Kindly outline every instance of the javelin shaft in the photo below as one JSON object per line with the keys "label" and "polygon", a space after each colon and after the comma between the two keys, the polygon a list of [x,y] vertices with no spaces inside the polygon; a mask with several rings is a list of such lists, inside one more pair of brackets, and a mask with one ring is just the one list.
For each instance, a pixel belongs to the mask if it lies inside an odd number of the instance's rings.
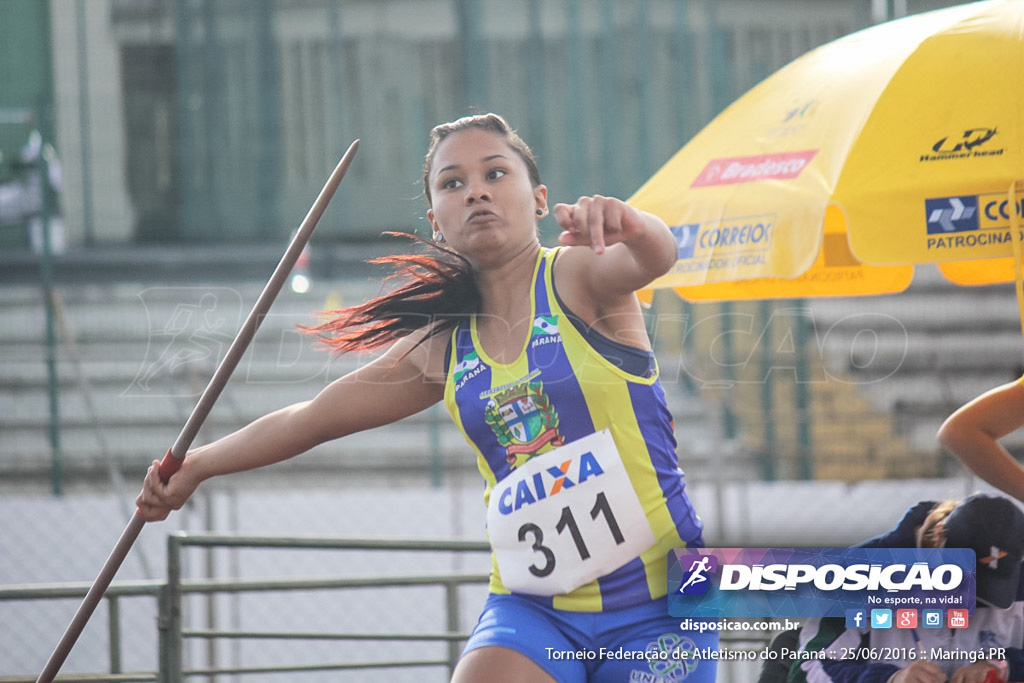
{"label": "javelin shaft", "polygon": [[176,462],[170,464],[166,455],[160,467],[161,477],[166,481],[178,468],[192,442],[262,322],[296,262],[349,166],[359,144],[357,139],[351,145],[333,172],[300,226],[267,284],[202,394],[191,414],[168,453]]}
{"label": "javelin shaft", "polygon": [[[219,365],[174,443],[161,462],[159,469],[161,478],[166,482],[179,469],[188,449],[266,315],[350,165],[359,144],[358,139],[352,143],[331,175],[293,237],[286,251],[239,332]],[[146,521],[136,511],[111,553],[38,678],[36,683],[51,683],[63,664],[144,526]]]}

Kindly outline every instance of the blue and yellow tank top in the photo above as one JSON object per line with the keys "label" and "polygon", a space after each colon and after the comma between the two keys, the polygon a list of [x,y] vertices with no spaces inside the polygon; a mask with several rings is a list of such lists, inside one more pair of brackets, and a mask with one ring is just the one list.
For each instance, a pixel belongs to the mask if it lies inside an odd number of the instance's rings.
{"label": "blue and yellow tank top", "polygon": [[[614,362],[594,348],[616,344],[587,330],[560,302],[553,288],[552,268],[559,249],[541,249],[535,268],[532,302],[533,329],[523,350],[513,362],[505,364],[491,360],[478,340],[476,315],[453,330],[445,391],[445,405],[477,454],[478,467],[485,480],[484,505],[496,494],[495,505],[505,510],[517,509],[554,496],[589,477],[604,473],[597,461],[584,455],[575,465],[568,459],[559,465],[525,479],[516,491],[503,490],[500,483],[532,459],[604,431],[609,432],[654,542],[617,568],[566,593],[548,597],[530,596],[555,608],[576,611],[603,611],[640,604],[665,595],[667,554],[671,548],[703,545],[702,526],[686,494],[682,472],[678,467],[672,421],[652,355],[646,371]],[[546,539],[573,540],[581,558],[589,553],[578,525],[607,521],[606,536],[621,536],[613,518],[598,499],[589,515],[561,519],[543,533],[531,523],[508,543],[520,543],[538,559],[529,570],[540,576],[555,561]],[[498,559],[492,554],[491,593],[511,593],[502,582]],[[489,528],[492,546],[497,542]]]}

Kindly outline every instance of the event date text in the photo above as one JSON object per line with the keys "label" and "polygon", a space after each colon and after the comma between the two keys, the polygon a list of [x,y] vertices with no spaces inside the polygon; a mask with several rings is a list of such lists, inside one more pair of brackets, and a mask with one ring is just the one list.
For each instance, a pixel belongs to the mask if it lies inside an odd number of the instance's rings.
{"label": "event date text", "polygon": [[895,647],[860,647],[856,648],[841,648],[838,654],[839,659],[848,660],[852,659],[880,661],[912,661],[921,657],[921,653],[917,648]]}

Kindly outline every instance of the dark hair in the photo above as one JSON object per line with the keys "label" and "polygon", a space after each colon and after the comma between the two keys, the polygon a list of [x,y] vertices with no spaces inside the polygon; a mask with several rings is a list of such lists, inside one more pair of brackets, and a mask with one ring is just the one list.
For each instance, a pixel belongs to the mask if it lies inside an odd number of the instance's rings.
{"label": "dark hair", "polygon": [[[393,272],[387,279],[398,285],[391,292],[354,306],[321,314],[329,321],[317,326],[299,328],[306,332],[319,335],[323,344],[338,353],[376,349],[389,344],[417,330],[428,328],[431,335],[449,332],[465,317],[479,311],[480,295],[473,278],[471,264],[454,250],[407,233],[385,233],[409,238],[434,253],[395,255],[373,259],[369,263],[392,266]],[[431,204],[429,176],[436,151],[441,142],[452,134],[470,129],[486,130],[501,136],[524,161],[534,188],[541,184],[539,171],[532,151],[502,117],[491,113],[464,117],[452,122],[438,125],[432,130],[423,169],[423,187],[428,208]]]}
{"label": "dark hair", "polygon": [[384,234],[407,238],[433,251],[437,255],[417,254],[392,255],[369,260],[370,264],[391,266],[392,272],[385,280],[396,284],[393,290],[358,305],[321,313],[328,321],[318,326],[300,326],[301,331],[318,335],[325,346],[338,353],[371,350],[387,345],[419,329],[431,327],[431,335],[453,329],[461,319],[479,309],[479,293],[472,278],[468,261],[456,252],[407,233],[388,232]]}
{"label": "dark hair", "polygon": [[442,141],[452,134],[470,129],[476,129],[488,131],[503,137],[507,143],[526,164],[532,187],[541,185],[541,178],[535,157],[531,149],[512,127],[499,115],[490,113],[463,117],[454,121],[436,126],[430,133],[430,140],[423,168],[422,180],[425,198],[428,207],[432,206],[432,199],[429,184],[429,176],[437,149]]}

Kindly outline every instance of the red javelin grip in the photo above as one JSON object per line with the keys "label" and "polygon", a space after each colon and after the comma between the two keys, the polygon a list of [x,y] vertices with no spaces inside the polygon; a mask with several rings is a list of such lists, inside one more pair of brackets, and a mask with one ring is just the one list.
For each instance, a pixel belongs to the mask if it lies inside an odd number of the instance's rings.
{"label": "red javelin grip", "polygon": [[161,461],[158,468],[160,479],[166,484],[170,479],[180,468],[183,463],[184,459],[180,458],[174,457],[170,448]]}

